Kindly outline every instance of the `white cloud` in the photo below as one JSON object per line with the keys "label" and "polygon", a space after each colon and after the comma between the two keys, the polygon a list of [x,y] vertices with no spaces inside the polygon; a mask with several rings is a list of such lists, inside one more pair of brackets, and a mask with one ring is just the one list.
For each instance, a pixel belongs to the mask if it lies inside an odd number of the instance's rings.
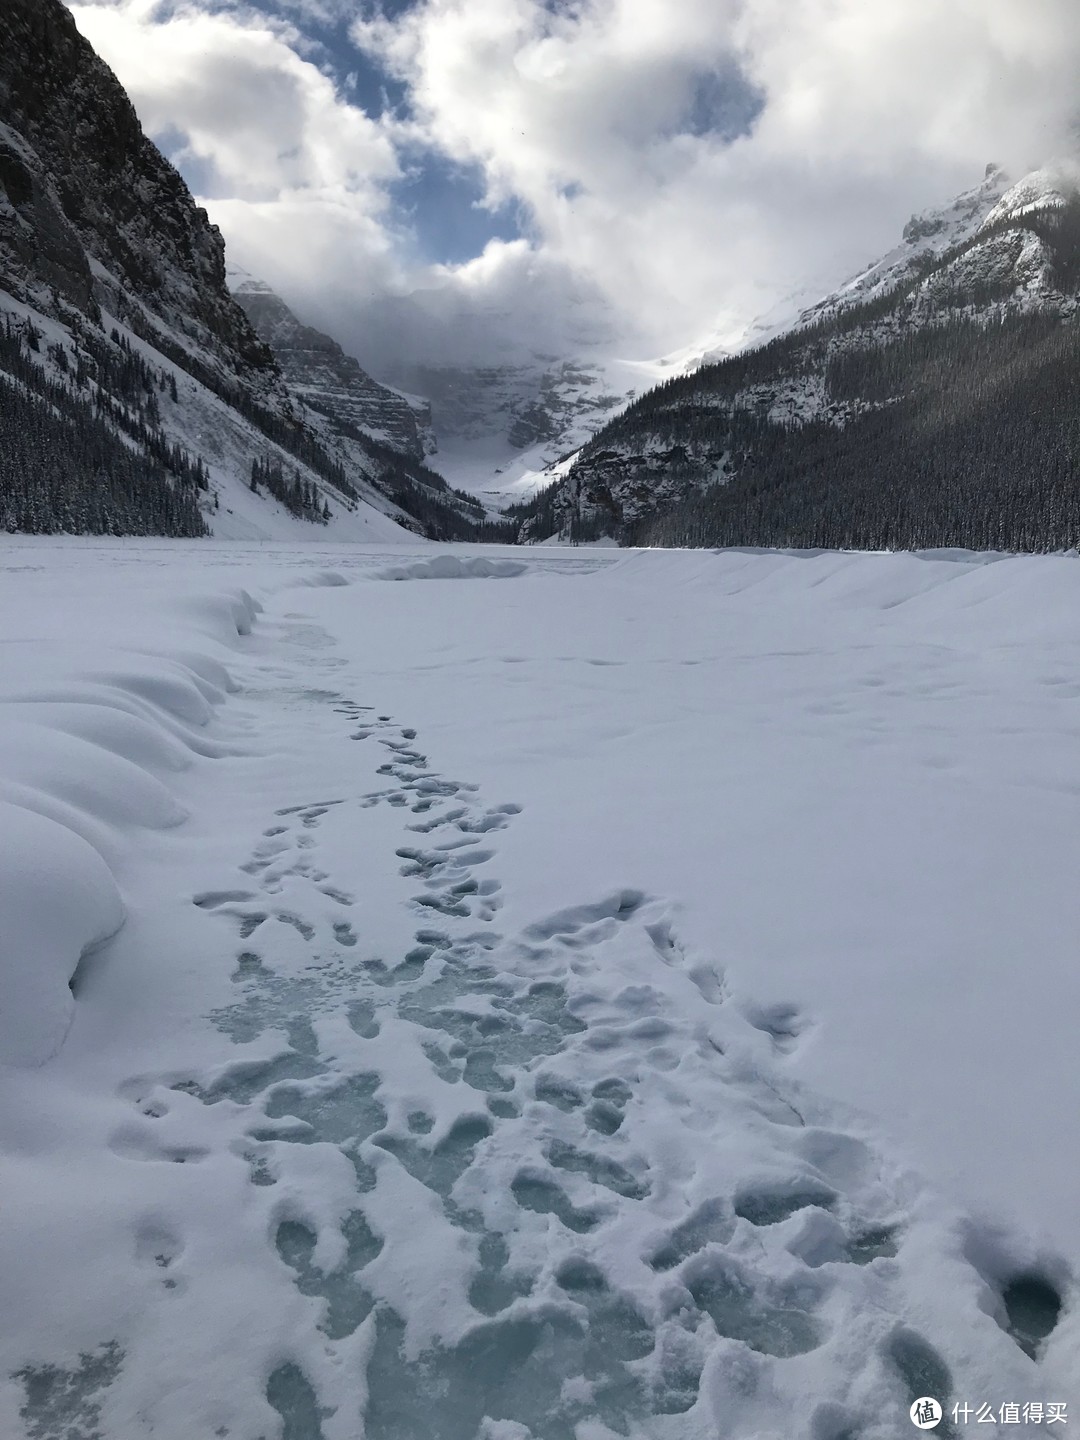
{"label": "white cloud", "polygon": [[[907,215],[975,182],[990,159],[1018,172],[1073,147],[1074,78],[1080,61],[1080,8],[1071,0],[655,0],[422,0],[399,18],[356,18],[352,36],[408,87],[412,118],[372,120],[346,101],[303,51],[299,33],[239,9],[212,12],[190,0],[166,19],[153,0],[99,0],[74,7],[80,24],[121,76],[150,130],[180,129],[192,156],[212,168],[209,207],[249,268],[258,270],[368,355],[420,342],[424,314],[436,315],[427,342],[441,354],[526,341],[548,350],[582,344],[582,332],[620,333],[625,348],[663,350],[720,326],[734,334],[785,293],[816,282],[825,288],[892,243]],[[411,265],[386,189],[420,146],[479,170],[491,205],[513,201],[527,219],[527,241],[489,245],[482,256],[457,268]],[[295,24],[314,7],[343,14],[342,0],[293,0]],[[417,306],[389,308],[381,296],[422,291]]]}
{"label": "white cloud", "polygon": [[401,175],[396,148],[382,127],[356,107],[343,103],[329,78],[299,52],[304,48],[301,33],[248,11],[212,13],[191,2],[165,11],[156,0],[100,0],[71,6],[78,25],[121,78],[149,134],[183,139],[169,147],[177,163],[197,177],[200,194],[243,265],[287,287],[298,273],[342,277],[359,267],[386,284],[396,276],[395,235],[387,213],[387,185]]}
{"label": "white cloud", "polygon": [[[906,214],[975,181],[988,159],[1023,169],[1068,143],[1080,46],[1080,16],[1071,0],[947,0],[652,0],[597,0],[553,10],[539,0],[426,0],[398,22],[359,21],[354,35],[409,83],[421,126],[431,143],[483,168],[493,200],[512,195],[529,207],[540,244],[604,287],[611,299],[667,344],[725,311],[736,325],[766,299],[805,277],[840,275],[891,241]],[[718,69],[745,101],[758,89],[767,101],[750,134],[737,139],[678,130],[696,84]]]}

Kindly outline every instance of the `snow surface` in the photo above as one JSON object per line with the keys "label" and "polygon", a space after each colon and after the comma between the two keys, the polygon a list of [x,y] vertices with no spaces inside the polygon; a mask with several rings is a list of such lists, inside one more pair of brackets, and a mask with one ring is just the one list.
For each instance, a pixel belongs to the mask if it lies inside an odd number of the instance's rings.
{"label": "snow surface", "polygon": [[9,1323],[0,1330],[0,1434],[13,1440],[613,1440],[889,1440],[911,1432],[907,1406],[921,1393],[963,1404],[1080,1403],[1075,1035],[1080,851],[1080,566],[1076,558],[400,548],[6,539],[0,554],[0,907],[0,1152],[4,1157],[0,1267]]}
{"label": "snow surface", "polygon": [[1076,193],[1080,177],[1074,162],[1063,163],[1038,169],[1025,176],[1005,193],[987,216],[984,224],[988,227],[996,223],[1039,210],[1063,208]]}

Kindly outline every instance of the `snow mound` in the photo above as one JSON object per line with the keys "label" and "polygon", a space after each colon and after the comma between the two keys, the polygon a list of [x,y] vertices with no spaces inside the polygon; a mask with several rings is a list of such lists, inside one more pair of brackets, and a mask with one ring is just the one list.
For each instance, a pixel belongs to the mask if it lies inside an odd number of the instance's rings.
{"label": "snow mound", "polygon": [[[21,598],[5,607],[0,636],[6,661],[0,676],[0,1035],[0,1066],[40,1066],[58,1053],[71,1023],[74,1003],[71,983],[83,954],[118,931],[125,917],[119,889],[146,830],[164,831],[182,823],[190,814],[174,792],[178,780],[198,756],[218,756],[225,747],[204,733],[212,715],[236,686],[223,661],[249,632],[262,605],[242,588],[194,593],[185,578],[165,580],[154,570],[153,596],[132,604],[129,576],[117,550],[104,565],[113,570],[101,591],[80,589],[62,605],[50,594],[26,606],[21,574],[15,583]],[[34,639],[22,638],[23,610],[34,612]],[[204,653],[207,640],[221,656]],[[68,562],[84,550],[67,549]],[[172,654],[161,653],[166,634]]]}
{"label": "snow mound", "polygon": [[505,560],[491,560],[481,557],[464,559],[451,555],[441,555],[429,561],[420,561],[389,568],[379,573],[376,578],[387,580],[428,579],[503,578],[515,577],[525,572],[528,567],[524,563]]}
{"label": "snow mound", "polygon": [[126,740],[114,726],[105,745],[83,738],[80,734],[14,719],[6,712],[0,719],[0,775],[54,796],[110,825],[167,828],[180,823],[188,814],[163,783],[137,762],[114,748]]}
{"label": "snow mound", "polygon": [[67,1032],[73,1013],[71,982],[80,961],[86,952],[110,937],[122,926],[126,912],[108,865],[86,841],[62,825],[17,806],[0,803],[0,912],[5,918],[0,935],[0,1062],[10,1065],[40,1065],[56,1053]]}

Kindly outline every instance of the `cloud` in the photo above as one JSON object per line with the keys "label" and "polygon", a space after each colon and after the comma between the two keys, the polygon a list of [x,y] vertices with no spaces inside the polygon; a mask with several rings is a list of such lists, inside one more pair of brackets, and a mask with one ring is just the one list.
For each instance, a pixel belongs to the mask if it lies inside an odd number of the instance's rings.
{"label": "cloud", "polygon": [[890,242],[907,213],[974,181],[991,158],[1022,170],[1070,142],[1075,68],[1080,55],[1080,19],[1071,0],[1040,0],[1023,8],[1004,0],[679,0],[600,0],[556,8],[535,0],[426,0],[397,21],[358,20],[353,37],[408,83],[418,124],[430,143],[482,168],[492,201],[512,195],[531,213],[536,243],[594,281],[659,342],[725,313],[735,328],[768,296],[832,271],[836,278]]}
{"label": "cloud", "polygon": [[[433,266],[416,276],[407,292],[396,288],[357,305],[347,321],[354,352],[369,369],[382,370],[406,384],[417,367],[466,363],[482,367],[519,361],[524,353],[555,361],[598,348],[612,353],[626,344],[626,325],[612,308],[603,288],[545,248],[521,240],[491,240],[480,255],[465,264]],[[326,328],[333,329],[333,316],[317,294],[310,294],[306,303]]]}
{"label": "cloud", "polygon": [[387,188],[402,176],[397,149],[383,127],[355,106],[343,103],[331,79],[300,51],[311,48],[298,30],[247,8],[217,11],[192,3],[166,7],[152,0],[72,5],[78,26],[120,76],[148,132],[164,141],[175,163],[197,180],[196,189],[247,266],[285,284],[302,268],[342,278],[359,265],[387,284],[397,275],[395,232],[388,210]]}
{"label": "cloud", "polygon": [[[590,344],[653,354],[715,331],[733,337],[787,294],[825,289],[892,244],[908,216],[976,182],[991,159],[1016,173],[1075,148],[1075,77],[1080,59],[1080,7],[1070,0],[668,0],[420,0],[391,16],[357,0],[280,0],[289,19],[270,19],[237,0],[181,0],[167,10],[152,0],[98,0],[73,7],[80,25],[119,72],[150,131],[182,135],[181,164],[200,162],[206,201],[240,258],[374,362],[422,343],[441,357],[489,356],[520,345],[557,353]],[[459,265],[427,266],[394,204],[395,183],[434,157],[443,168],[461,165],[492,209],[513,205],[524,238],[490,241],[479,255]],[[370,118],[323,70],[305,20],[349,14],[357,61],[382,68],[406,98],[398,111]]]}

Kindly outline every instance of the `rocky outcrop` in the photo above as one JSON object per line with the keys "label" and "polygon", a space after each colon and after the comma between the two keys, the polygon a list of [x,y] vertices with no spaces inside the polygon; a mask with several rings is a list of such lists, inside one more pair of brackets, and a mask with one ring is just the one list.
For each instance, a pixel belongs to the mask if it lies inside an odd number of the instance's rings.
{"label": "rocky outcrop", "polygon": [[[1,173],[9,207],[24,224],[8,225],[10,251],[21,256],[26,284],[57,288],[62,296],[92,318],[97,303],[151,338],[155,334],[213,364],[221,376],[263,381],[272,390],[277,377],[272,359],[225,285],[224,242],[175,169],[143,133],[134,109],[117,79],[77,29],[69,11],[57,0],[6,0],[0,12],[0,112],[18,138],[7,137]],[[12,230],[46,237],[47,243],[36,256]]]}
{"label": "rocky outcrop", "polygon": [[282,370],[288,388],[296,399],[327,415],[336,416],[402,454],[420,462],[436,448],[430,431],[430,408],[421,401],[411,405],[404,397],[375,381],[331,336],[302,323],[271,287],[240,272],[229,272],[232,292],[261,340],[269,347]]}

